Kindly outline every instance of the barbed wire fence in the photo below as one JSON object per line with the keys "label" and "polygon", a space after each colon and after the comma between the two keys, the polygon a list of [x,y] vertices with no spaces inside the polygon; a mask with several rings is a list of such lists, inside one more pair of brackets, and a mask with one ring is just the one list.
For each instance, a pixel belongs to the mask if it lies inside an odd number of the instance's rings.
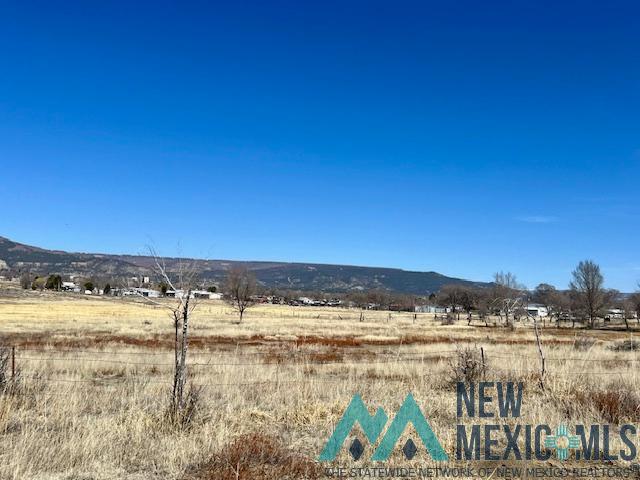
{"label": "barbed wire fence", "polygon": [[[84,348],[65,348],[24,346],[19,344],[0,346],[0,350],[10,353],[10,376],[7,380],[12,382],[21,381],[26,387],[30,381],[58,384],[88,384],[94,387],[119,387],[125,382],[144,384],[160,384],[170,386],[171,380],[169,374],[166,380],[152,378],[147,371],[139,371],[140,368],[156,369],[156,373],[174,366],[173,362],[158,361],[159,357],[171,357],[172,351],[157,352],[114,350],[92,350]],[[461,352],[458,348],[423,352],[368,352],[375,357],[353,355],[338,359],[323,359],[313,352],[294,353],[288,358],[283,351],[280,358],[272,351],[191,351],[196,360],[188,364],[189,368],[198,375],[205,374],[215,377],[225,375],[224,367],[240,367],[246,372],[253,372],[257,368],[305,368],[338,365],[353,367],[361,366],[370,367],[384,365],[425,365],[441,361],[451,361]],[[579,368],[570,370],[564,369],[563,374],[601,377],[629,375],[630,369],[614,370],[609,368],[611,363],[630,366],[636,361],[636,351],[630,351],[632,358],[595,358],[571,356],[546,357],[548,375],[553,374],[555,365],[568,363],[596,365],[601,364],[605,370]],[[45,375],[37,367],[45,363],[56,363],[71,362],[78,365],[95,364],[115,365],[137,369],[127,376],[80,378],[63,378],[59,376]],[[273,384],[283,385],[294,384],[335,384],[344,379],[329,372],[324,375],[304,375],[293,378],[281,379],[277,370],[276,377],[244,382],[239,374],[236,381],[198,382],[198,387],[251,387]],[[518,361],[526,363],[530,360],[539,359],[539,355],[493,353],[484,345],[481,349],[483,362],[497,360],[501,368],[512,366]],[[443,372],[421,371],[415,375],[382,377],[380,381],[402,383],[443,376]],[[68,392],[56,392],[48,388],[14,393],[28,395],[66,395]],[[535,375],[540,371],[530,368],[508,368],[503,371],[516,375]],[[358,375],[354,370],[348,381],[371,380],[367,375]],[[62,372],[71,377],[74,371]]]}

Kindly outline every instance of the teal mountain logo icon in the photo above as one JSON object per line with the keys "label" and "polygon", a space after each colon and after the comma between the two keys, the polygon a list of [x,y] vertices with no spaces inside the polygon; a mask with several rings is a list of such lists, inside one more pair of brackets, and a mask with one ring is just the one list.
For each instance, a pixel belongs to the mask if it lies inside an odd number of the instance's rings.
{"label": "teal mountain logo icon", "polygon": [[[411,393],[409,393],[398,411],[386,430],[372,456],[370,460],[379,461],[384,461],[389,458],[397,442],[409,424],[412,424],[419,436],[422,444],[435,461],[447,461],[448,457]],[[319,461],[334,461],[345,441],[357,422],[360,426],[370,444],[374,445],[382,433],[388,422],[388,417],[383,408],[379,407],[373,416],[369,414],[368,410],[359,394],[355,394],[332,434],[325,445],[319,457]],[[361,441],[356,438],[349,447],[349,451],[354,460],[358,460],[364,451],[364,447]],[[417,454],[418,448],[412,439],[409,439],[402,448],[403,453],[407,459],[411,459]]]}

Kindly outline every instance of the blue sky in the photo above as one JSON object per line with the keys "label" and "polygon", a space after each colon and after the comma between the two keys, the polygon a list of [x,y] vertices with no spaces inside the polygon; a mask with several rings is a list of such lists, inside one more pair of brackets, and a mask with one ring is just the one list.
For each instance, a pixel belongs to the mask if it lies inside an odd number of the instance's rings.
{"label": "blue sky", "polygon": [[138,253],[150,242],[163,254],[218,258],[301,261],[395,267],[436,272],[485,281],[497,270],[512,270],[529,288],[544,280],[564,288],[577,261],[590,258],[601,264],[608,286],[631,292],[640,278],[638,179],[640,175],[640,6],[635,2],[226,2],[100,2],[0,2],[0,199],[0,235],[45,247],[79,251]]}

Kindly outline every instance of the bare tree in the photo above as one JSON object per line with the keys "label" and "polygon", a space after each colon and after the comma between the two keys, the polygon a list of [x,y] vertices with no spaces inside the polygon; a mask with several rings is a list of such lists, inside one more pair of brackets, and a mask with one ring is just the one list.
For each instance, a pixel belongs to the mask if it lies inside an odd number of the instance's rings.
{"label": "bare tree", "polygon": [[632,329],[628,321],[634,318],[635,312],[635,307],[632,296],[627,297],[616,290],[609,290],[608,293],[612,299],[613,303],[610,304],[615,308],[619,308],[621,310],[622,320],[624,321],[626,329],[628,330]]}
{"label": "bare tree", "polygon": [[640,291],[638,291],[630,296],[628,302],[629,303],[629,307],[634,314],[635,314],[637,322],[640,324]]}
{"label": "bare tree", "polygon": [[438,302],[442,305],[451,308],[451,313],[452,317],[457,315],[457,320],[459,320],[459,312],[457,312],[459,306],[461,306],[462,298],[463,294],[462,287],[459,285],[453,284],[443,285],[438,294]]}
{"label": "bare tree", "polygon": [[149,247],[149,251],[154,260],[154,270],[160,278],[174,293],[175,302],[160,302],[148,297],[141,297],[146,301],[168,309],[172,317],[174,330],[174,372],[169,413],[172,420],[182,427],[186,427],[190,422],[195,412],[200,390],[192,385],[187,393],[185,388],[188,380],[187,361],[190,322],[192,313],[197,308],[197,299],[191,294],[197,282],[196,266],[192,263],[180,262],[176,271],[169,272],[164,260],[157,255],[153,248]]}
{"label": "bare tree", "polygon": [[555,318],[556,324],[559,327],[560,318],[562,314],[567,308],[567,302],[562,293],[557,290],[554,286],[544,283],[540,283],[534,290],[531,297],[533,301],[545,307],[548,313],[551,323]]}
{"label": "bare tree", "polygon": [[600,267],[594,262],[590,260],[586,260],[580,262],[576,268],[572,273],[573,278],[570,284],[571,290],[577,302],[577,305],[584,318],[588,319],[588,324],[590,328],[594,328],[596,320],[601,313],[605,303],[604,278],[600,271]]}
{"label": "bare tree", "polygon": [[388,310],[392,302],[392,297],[389,293],[382,290],[374,289],[366,292],[366,303],[373,306],[371,307],[376,310]]}
{"label": "bare tree", "polygon": [[471,325],[472,317],[472,311],[479,307],[480,296],[480,292],[476,289],[469,287],[462,287],[461,291],[460,300],[460,304],[463,309],[467,314],[467,319],[468,325]]}
{"label": "bare tree", "polygon": [[510,319],[512,317],[516,318],[517,312],[522,306],[522,291],[524,287],[518,283],[515,275],[509,271],[505,273],[501,271],[494,275],[494,284],[492,292],[491,308],[497,312],[499,316],[505,315],[505,326],[511,326]]}
{"label": "bare tree", "polygon": [[485,288],[476,290],[477,299],[476,302],[476,307],[478,315],[480,320],[484,321],[486,327],[488,324],[488,319],[493,307],[493,301],[494,297],[492,289]]}
{"label": "bare tree", "polygon": [[22,289],[26,290],[30,289],[32,285],[31,276],[29,273],[25,272],[20,277],[20,282]]}
{"label": "bare tree", "polygon": [[238,325],[242,322],[245,310],[255,304],[253,296],[256,292],[256,281],[254,276],[244,268],[240,267],[234,267],[229,270],[224,287],[225,289],[225,300],[232,305],[235,310],[239,312],[239,318]]}
{"label": "bare tree", "polygon": [[[610,321],[618,318],[623,320],[625,324],[626,330],[630,330],[631,326],[628,321],[633,318],[635,313],[635,308],[633,296],[628,296],[615,289],[609,289],[604,291],[604,303],[606,308],[615,309],[614,311],[607,312],[605,316],[605,321]],[[615,310],[619,310],[619,312],[615,311]]]}

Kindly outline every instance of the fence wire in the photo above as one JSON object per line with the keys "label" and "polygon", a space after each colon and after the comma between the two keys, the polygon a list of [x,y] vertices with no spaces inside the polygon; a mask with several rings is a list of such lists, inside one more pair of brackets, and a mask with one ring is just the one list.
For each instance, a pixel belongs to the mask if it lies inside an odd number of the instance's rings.
{"label": "fence wire", "polygon": [[[281,376],[291,374],[290,369],[315,366],[340,365],[351,367],[382,365],[418,365],[435,361],[452,362],[465,348],[436,350],[421,353],[413,352],[356,352],[334,360],[324,360],[320,358],[325,352],[268,351],[242,352],[225,350],[217,352],[190,350],[189,355],[201,360],[206,354],[207,360],[188,363],[188,367],[196,370],[191,374],[192,380],[197,387],[253,387],[271,385],[310,384],[338,384],[346,382],[370,381],[413,383],[423,381],[428,378],[441,377],[444,372],[422,372],[408,376],[382,376],[374,377],[356,374],[331,378],[331,371],[312,376],[305,372],[298,378],[276,378],[254,381],[208,382],[198,383],[196,378],[202,374],[218,376],[229,373],[215,371],[215,367],[275,367],[283,369]],[[138,367],[175,367],[175,362],[139,361],[124,358],[141,356],[152,359],[174,355],[173,351],[154,352],[98,350],[67,348],[37,348],[29,346],[1,347],[0,348],[15,348],[15,362],[21,367],[26,364],[32,367],[43,362],[72,362],[78,364],[99,363]],[[46,376],[36,370],[17,373],[16,380],[34,382],[31,386],[25,382],[23,391],[14,391],[13,395],[68,395],[69,392],[54,392],[49,388],[38,390],[42,383],[91,385],[91,387],[121,387],[125,385],[141,386],[152,384],[171,386],[171,379],[164,380],[118,375],[112,377],[68,378]],[[605,368],[612,362],[629,363],[637,361],[637,350],[620,352],[612,351],[612,358],[597,359],[586,357],[545,357],[545,362],[582,363],[601,363]],[[487,364],[496,358],[502,365],[512,365],[519,361],[540,360],[539,355],[492,353],[487,349],[483,349],[484,360]],[[581,377],[590,376],[620,376],[629,374],[629,370],[609,370],[601,371],[578,369],[562,373]],[[503,372],[519,375],[540,375],[540,370],[527,368],[521,369],[508,368]],[[553,375],[552,368],[546,375]],[[35,387],[35,391],[29,391],[29,387]],[[468,347],[479,351],[477,346]],[[202,370],[211,367],[211,371]],[[74,374],[68,370],[67,375]]]}

